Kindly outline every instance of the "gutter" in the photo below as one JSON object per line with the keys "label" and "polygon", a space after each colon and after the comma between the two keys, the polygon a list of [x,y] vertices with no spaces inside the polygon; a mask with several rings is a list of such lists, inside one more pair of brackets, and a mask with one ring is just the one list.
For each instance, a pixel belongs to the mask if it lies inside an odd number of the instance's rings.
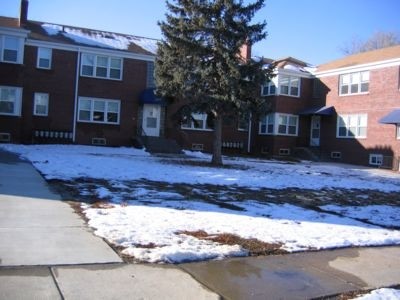
{"label": "gutter", "polygon": [[78,94],[79,82],[80,68],[81,50],[82,49],[78,48],[77,55],[76,75],[75,84],[75,89],[74,104],[74,108],[73,127],[73,135],[72,140],[74,144],[76,140],[76,128],[78,108]]}
{"label": "gutter", "polygon": [[248,134],[248,139],[247,152],[250,153],[251,151],[251,143],[252,127],[252,115],[250,112],[249,119],[249,123],[248,127],[249,125]]}

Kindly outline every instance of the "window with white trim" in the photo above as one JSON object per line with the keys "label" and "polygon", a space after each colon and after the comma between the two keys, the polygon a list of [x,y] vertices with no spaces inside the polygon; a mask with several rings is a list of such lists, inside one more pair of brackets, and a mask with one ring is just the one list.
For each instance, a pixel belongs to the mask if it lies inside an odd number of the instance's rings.
{"label": "window with white trim", "polygon": [[267,83],[262,86],[262,93],[261,91],[262,96],[276,95],[276,87],[274,82],[270,81],[267,82]]}
{"label": "window with white trim", "polygon": [[0,115],[3,115],[20,116],[21,114],[22,92],[22,88],[5,86],[0,86]]}
{"label": "window with white trim", "polygon": [[19,37],[4,35],[0,35],[0,62],[17,63],[22,64],[23,58],[23,39]]}
{"label": "window with white trim", "polygon": [[339,115],[337,121],[337,138],[367,138],[367,114],[347,114],[345,115]]}
{"label": "window with white trim", "polygon": [[193,117],[189,119],[184,121],[181,126],[182,129],[201,130],[212,130],[212,128],[211,127],[207,125],[207,114],[203,113],[193,113],[192,116]]}
{"label": "window with white trim", "polygon": [[357,72],[345,74],[340,75],[339,82],[339,94],[342,95],[358,94],[367,93],[369,90],[369,71],[364,71],[362,72]]}
{"label": "window with white trim", "polygon": [[44,48],[40,47],[38,48],[37,57],[37,68],[46,69],[51,69],[52,57],[52,49],[50,48]]}
{"label": "window with white trim", "polygon": [[48,114],[49,98],[49,94],[45,93],[35,93],[34,96],[34,110],[33,114],[36,116],[47,116]]}
{"label": "window with white trim", "polygon": [[372,165],[377,166],[381,166],[383,162],[383,155],[381,154],[370,154],[369,157],[369,164]]}
{"label": "window with white trim", "polygon": [[280,114],[278,117],[278,133],[284,135],[297,135],[297,129],[298,117],[296,116],[286,115]]}
{"label": "window with white trim", "polygon": [[298,136],[298,123],[299,119],[297,115],[286,114],[278,113],[272,113],[265,116],[261,120],[259,126],[259,134],[277,135],[281,135]]}
{"label": "window with white trim", "polygon": [[87,53],[82,53],[81,66],[81,76],[110,79],[121,80],[122,78],[122,58],[111,57],[107,56],[91,54]]}
{"label": "window with white trim", "polygon": [[274,115],[276,115],[272,113],[264,116],[261,120],[259,126],[259,133],[262,134],[273,134],[274,132]]}
{"label": "window with white trim", "polygon": [[397,139],[399,139],[400,141],[400,124],[397,124],[396,129],[396,135]]}
{"label": "window with white trim", "polygon": [[108,124],[119,124],[120,116],[120,101],[118,100],[104,99],[83,97],[79,97],[78,114],[78,121],[83,122],[103,123]]}
{"label": "window with white trim", "polygon": [[295,97],[299,97],[300,95],[300,77],[288,75],[279,75],[279,94],[284,95],[292,96]]}

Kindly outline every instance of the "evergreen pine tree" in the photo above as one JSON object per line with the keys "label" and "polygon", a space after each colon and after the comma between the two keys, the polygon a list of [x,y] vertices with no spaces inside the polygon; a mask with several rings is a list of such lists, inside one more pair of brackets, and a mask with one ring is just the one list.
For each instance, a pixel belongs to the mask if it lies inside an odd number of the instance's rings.
{"label": "evergreen pine tree", "polygon": [[264,69],[262,60],[258,61],[247,60],[240,56],[241,47],[246,44],[251,45],[265,38],[265,22],[250,24],[254,15],[264,4],[264,0],[256,0],[253,4],[244,5],[242,0],[175,0],[167,2],[168,12],[165,21],[159,23],[164,37],[159,44],[155,68],[155,74],[158,94],[179,101],[186,102],[181,114],[187,117],[196,112],[206,113],[213,124],[214,134],[212,164],[222,165],[222,122],[225,117],[244,115],[250,112],[256,113],[264,105],[264,100],[261,96],[260,87],[270,75],[270,69]]}

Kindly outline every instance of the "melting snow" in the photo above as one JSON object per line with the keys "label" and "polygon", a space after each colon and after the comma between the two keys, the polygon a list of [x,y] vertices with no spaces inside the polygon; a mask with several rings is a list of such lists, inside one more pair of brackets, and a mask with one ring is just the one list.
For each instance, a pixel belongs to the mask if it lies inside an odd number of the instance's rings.
{"label": "melting snow", "polygon": [[[230,233],[246,238],[255,238],[268,243],[281,243],[284,250],[293,251],[351,246],[400,244],[400,231],[386,229],[359,221],[365,219],[377,225],[399,225],[399,207],[385,206],[346,207],[332,206],[321,206],[326,212],[315,211],[288,204],[269,204],[267,194],[263,203],[249,199],[233,202],[225,198],[226,203],[240,207],[243,211],[232,210],[193,199],[189,200],[177,192],[160,190],[156,191],[139,186],[130,190],[123,182],[143,179],[171,183],[225,185],[234,185],[249,188],[281,188],[294,187],[317,190],[323,188],[371,189],[386,191],[400,191],[400,174],[384,172],[366,168],[305,162],[294,164],[247,158],[225,158],[225,163],[229,164],[231,168],[216,168],[166,163],[166,159],[150,156],[146,151],[129,148],[114,148],[66,145],[0,145],[4,149],[18,153],[30,161],[48,179],[70,180],[82,177],[109,180],[113,191],[99,184],[94,191],[96,196],[112,202],[112,208],[93,208],[85,203],[82,207],[97,235],[125,248],[124,252],[142,261],[171,263],[209,259],[219,259],[229,256],[243,256],[249,253],[238,245],[228,246],[178,233],[183,230],[190,231],[204,230],[209,234]],[[186,152],[195,160],[209,160],[210,156],[206,154]],[[89,190],[82,188],[81,193],[86,196]],[[341,216],[329,213],[330,211],[339,212]],[[127,196],[132,195],[132,200],[125,201]]]}
{"label": "melting snow", "polygon": [[86,29],[82,29],[59,25],[45,23],[41,27],[50,35],[56,35],[61,34],[77,43],[90,46],[103,47],[120,50],[128,50],[131,44],[135,44],[153,54],[156,54],[157,50],[157,40],[148,38],[106,32]]}

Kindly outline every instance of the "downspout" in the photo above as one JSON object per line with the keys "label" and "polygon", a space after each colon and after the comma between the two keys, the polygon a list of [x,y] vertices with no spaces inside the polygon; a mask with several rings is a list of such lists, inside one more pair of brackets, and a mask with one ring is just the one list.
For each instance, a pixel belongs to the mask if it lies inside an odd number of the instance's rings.
{"label": "downspout", "polygon": [[75,90],[74,108],[73,127],[73,136],[72,140],[74,144],[76,140],[76,127],[77,117],[78,99],[78,95],[79,81],[80,67],[81,51],[79,47],[78,50],[77,54],[78,54],[77,60],[76,71]]}
{"label": "downspout", "polygon": [[249,118],[249,122],[248,127],[249,125],[248,135],[248,139],[247,152],[250,153],[251,149],[251,143],[252,127],[252,113],[250,113]]}

